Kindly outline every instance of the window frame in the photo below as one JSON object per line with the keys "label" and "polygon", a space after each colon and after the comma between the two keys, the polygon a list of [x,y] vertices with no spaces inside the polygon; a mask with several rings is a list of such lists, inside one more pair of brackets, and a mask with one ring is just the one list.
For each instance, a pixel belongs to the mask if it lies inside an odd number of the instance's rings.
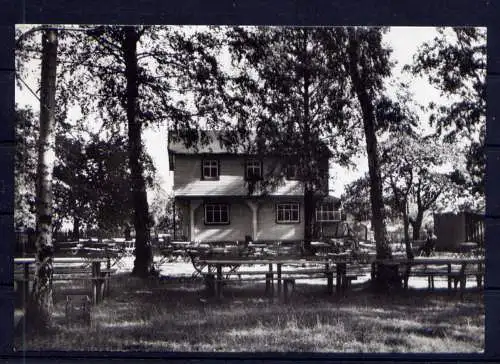
{"label": "window frame", "polygon": [[[204,206],[204,224],[212,226],[217,225],[229,225],[230,223],[230,205],[226,203],[205,203]],[[218,212],[219,216],[219,221],[208,221],[207,215],[207,209],[210,207],[214,208],[218,206],[219,210]],[[227,220],[223,221],[222,218],[222,207],[226,208]],[[215,214],[215,210],[212,211],[212,215],[214,218]]]}
{"label": "window frame", "polygon": [[[301,222],[300,209],[300,203],[296,202],[283,202],[279,203],[275,203],[275,222],[278,224],[298,224]],[[289,217],[288,219],[281,219],[279,218],[280,212],[280,207],[282,206],[288,206],[290,210],[283,210],[283,216],[284,218],[287,213]],[[295,210],[297,214],[297,219],[292,219],[292,215]],[[292,208],[292,206],[296,206],[296,208]]]}
{"label": "window frame", "polygon": [[[201,160],[201,179],[204,180],[219,180],[220,178],[220,161],[219,159],[205,158]],[[205,168],[207,168],[211,169],[216,168],[216,176],[206,176],[204,172],[205,172]],[[204,164],[208,162],[215,163],[215,165],[205,166],[206,165]]]}
{"label": "window frame", "polygon": [[[315,212],[315,218],[317,222],[334,222],[341,221],[341,214],[340,210],[336,209],[335,208],[335,203],[333,202],[324,202],[319,205],[319,207],[316,207]],[[332,209],[324,209],[325,205],[330,205]],[[328,218],[329,213],[330,215],[331,213],[332,219]],[[324,218],[325,216],[326,214],[326,218]],[[337,214],[337,219],[336,217]]]}
{"label": "window frame", "polygon": [[[245,180],[249,181],[250,180],[255,181],[264,179],[263,178],[263,165],[262,160],[261,160],[257,158],[247,158],[245,161]],[[254,169],[258,167],[259,172],[259,176],[250,176],[248,172],[249,172],[249,167],[253,168]],[[255,163],[254,164],[253,166],[248,165],[251,163]]]}

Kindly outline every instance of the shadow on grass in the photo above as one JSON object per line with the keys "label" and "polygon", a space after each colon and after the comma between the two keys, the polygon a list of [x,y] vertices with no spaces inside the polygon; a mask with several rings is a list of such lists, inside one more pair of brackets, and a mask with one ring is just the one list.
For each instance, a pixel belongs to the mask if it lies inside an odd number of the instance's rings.
{"label": "shadow on grass", "polygon": [[[35,336],[24,338],[24,345],[19,346],[20,337],[16,337],[17,347],[33,350],[107,350],[178,351],[296,351],[359,352],[476,352],[484,350],[484,306],[479,292],[467,292],[463,300],[444,291],[414,291],[385,295],[375,294],[365,290],[349,291],[346,297],[329,296],[324,293],[325,286],[298,284],[289,304],[283,304],[279,298],[269,299],[264,294],[264,284],[237,284],[224,287],[224,297],[220,303],[208,296],[201,281],[171,279],[165,280],[141,280],[124,274],[113,279],[110,297],[92,310],[92,326],[65,326],[63,301],[56,302],[51,336]],[[64,297],[64,289],[59,294]]]}

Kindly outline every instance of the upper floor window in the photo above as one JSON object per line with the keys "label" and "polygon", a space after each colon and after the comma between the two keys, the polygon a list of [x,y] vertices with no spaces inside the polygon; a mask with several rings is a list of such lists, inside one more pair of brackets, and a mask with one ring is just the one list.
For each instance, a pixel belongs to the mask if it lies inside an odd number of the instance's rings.
{"label": "upper floor window", "polygon": [[202,161],[202,179],[209,180],[219,179],[220,169],[220,165],[218,160],[212,160],[206,159]]}
{"label": "upper floor window", "polygon": [[262,178],[262,163],[260,160],[256,159],[247,159],[245,165],[245,176],[247,180],[251,180],[260,179]]}
{"label": "upper floor window", "polygon": [[300,209],[298,203],[284,203],[276,205],[276,223],[300,223]]}
{"label": "upper floor window", "polygon": [[335,204],[331,202],[325,202],[327,203],[322,203],[316,210],[316,221],[321,222],[337,221],[341,220],[341,213],[335,208]]}
{"label": "upper floor window", "polygon": [[205,224],[230,224],[229,215],[229,205],[225,204],[205,204]]}

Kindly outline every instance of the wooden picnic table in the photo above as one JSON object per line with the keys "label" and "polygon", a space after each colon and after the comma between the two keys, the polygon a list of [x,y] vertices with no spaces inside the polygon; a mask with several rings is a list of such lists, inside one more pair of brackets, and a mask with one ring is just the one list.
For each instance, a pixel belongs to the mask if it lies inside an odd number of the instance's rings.
{"label": "wooden picnic table", "polygon": [[[211,272],[215,271],[215,294],[217,298],[222,298],[223,272],[223,268],[228,267],[233,271],[242,265],[268,265],[268,270],[266,273],[266,284],[269,279],[267,275],[271,275],[271,281],[274,282],[274,276],[276,273],[277,288],[278,294],[281,294],[283,277],[287,272],[283,270],[283,266],[290,265],[301,266],[307,264],[323,265],[325,274],[335,272],[336,276],[336,288],[338,293],[346,285],[347,275],[347,266],[350,262],[344,258],[335,260],[332,259],[296,259],[286,258],[282,259],[278,258],[273,259],[269,258],[257,259],[253,258],[247,259],[208,259],[200,260],[200,263],[207,267],[207,275],[211,275]],[[328,288],[331,289],[333,282],[328,279]],[[333,268],[335,265],[335,271]]]}
{"label": "wooden picnic table", "polygon": [[[452,289],[452,279],[454,278],[460,282],[461,290],[465,289],[467,270],[467,268],[471,266],[477,265],[479,267],[471,274],[476,276],[478,282],[478,286],[481,286],[482,278],[484,275],[484,258],[454,257],[447,258],[443,257],[417,257],[413,259],[401,258],[386,260],[375,261],[387,265],[393,265],[407,270],[406,276],[403,274],[405,282],[404,284],[407,289],[408,279],[411,275],[428,276],[429,288],[434,288],[434,276],[447,276],[448,280],[448,289]],[[412,273],[411,269],[416,266],[422,266],[423,270]],[[460,268],[458,272],[454,272],[452,268],[454,266],[459,266]],[[446,270],[438,269],[439,266],[445,266]]]}
{"label": "wooden picnic table", "polygon": [[[100,288],[99,290],[99,283],[102,277],[102,274],[110,271],[110,257],[53,257],[53,264],[66,264],[91,263],[91,277],[88,279],[92,281],[92,293],[93,301],[96,305],[100,300],[99,297]],[[36,259],[33,257],[21,257],[19,258],[14,258],[14,265],[21,266],[23,267],[23,290],[27,290],[29,286],[28,282],[35,277],[30,274],[30,269],[35,269]],[[104,271],[101,268],[102,263],[106,263],[106,267]]]}

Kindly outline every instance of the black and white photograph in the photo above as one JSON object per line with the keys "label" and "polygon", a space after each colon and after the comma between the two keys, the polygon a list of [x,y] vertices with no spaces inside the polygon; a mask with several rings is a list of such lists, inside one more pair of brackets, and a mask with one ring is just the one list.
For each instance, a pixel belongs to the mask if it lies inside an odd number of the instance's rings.
{"label": "black and white photograph", "polygon": [[485,27],[100,25],[86,24],[22,24],[15,26],[15,92],[14,299],[14,351],[198,352],[443,353],[484,353],[485,342],[484,278],[485,274],[485,168],[487,31]]}

